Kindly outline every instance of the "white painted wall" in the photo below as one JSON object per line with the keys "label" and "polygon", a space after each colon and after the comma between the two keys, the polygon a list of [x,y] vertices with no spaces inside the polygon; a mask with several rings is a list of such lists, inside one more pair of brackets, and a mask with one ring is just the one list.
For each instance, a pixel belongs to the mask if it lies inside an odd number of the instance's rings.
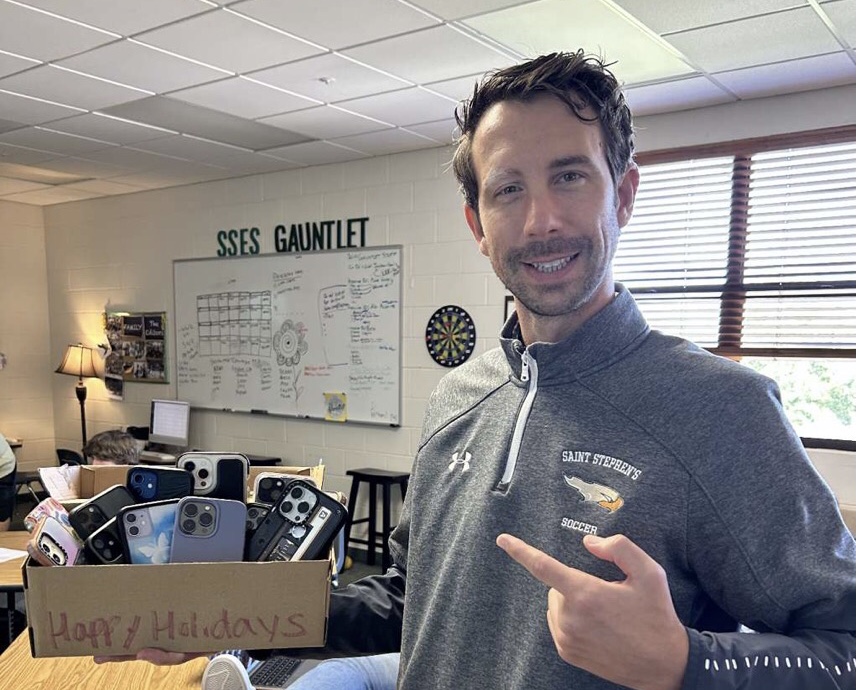
{"label": "white painted wall", "polygon": [[[6,393],[9,371],[0,372],[1,430],[26,437],[29,460],[30,438],[56,438],[56,445],[79,446],[79,414],[71,378],[51,374],[68,342],[102,343],[101,314],[105,309],[166,311],[172,321],[172,259],[214,256],[217,230],[255,226],[262,230],[262,252],[274,252],[273,229],[276,224],[368,215],[367,245],[402,244],[404,249],[403,425],[395,429],[205,411],[192,412],[192,443],[200,447],[279,455],[288,463],[312,464],[322,457],[328,466],[328,488],[348,491],[347,469],[366,465],[407,471],[417,444],[427,397],[445,371],[428,357],[423,338],[426,321],[435,308],[450,303],[460,304],[474,316],[479,336],[478,353],[494,345],[502,319],[504,290],[477,249],[463,219],[459,194],[448,168],[451,150],[443,148],[165,190],[45,207],[43,241],[40,208],[26,210],[36,243],[46,253],[46,270],[3,260],[17,291],[30,292],[36,309],[49,310],[50,340],[44,323],[15,324],[14,343],[41,346],[40,362],[24,378],[34,386],[51,389],[41,398],[52,400],[53,409],[40,417],[44,430],[18,426],[8,400],[18,401],[25,393],[24,381]],[[841,105],[856,100],[853,86],[638,119],[640,150],[759,136],[766,132],[797,131],[856,122],[856,110]],[[150,398],[175,396],[174,343],[169,346],[169,385],[127,383],[125,402],[108,401],[102,382],[88,381],[87,419],[90,434],[121,425],[146,424]],[[856,453],[820,457],[820,469],[835,491],[851,501],[856,479]],[[0,300],[0,336],[5,340],[17,313],[8,297]],[[39,451],[38,460],[52,460],[52,446]],[[0,227],[0,242],[8,241],[9,227]]]}

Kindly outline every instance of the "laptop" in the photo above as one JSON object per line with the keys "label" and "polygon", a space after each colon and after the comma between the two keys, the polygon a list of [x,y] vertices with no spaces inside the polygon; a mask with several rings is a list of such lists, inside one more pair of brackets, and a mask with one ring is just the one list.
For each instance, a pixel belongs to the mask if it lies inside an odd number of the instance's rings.
{"label": "laptop", "polygon": [[273,656],[250,667],[249,678],[255,690],[279,690],[289,687],[300,677],[319,664],[322,660],[312,659],[297,659],[286,656]]}

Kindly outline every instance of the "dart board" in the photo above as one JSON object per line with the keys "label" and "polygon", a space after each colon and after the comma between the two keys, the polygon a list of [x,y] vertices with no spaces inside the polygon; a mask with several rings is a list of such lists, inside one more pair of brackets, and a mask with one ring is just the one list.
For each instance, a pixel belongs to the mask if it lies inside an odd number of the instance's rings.
{"label": "dart board", "polygon": [[462,308],[451,304],[438,309],[430,318],[426,330],[426,345],[430,355],[439,364],[446,367],[455,367],[465,362],[473,352],[476,340],[476,331],[474,323],[470,315]]}

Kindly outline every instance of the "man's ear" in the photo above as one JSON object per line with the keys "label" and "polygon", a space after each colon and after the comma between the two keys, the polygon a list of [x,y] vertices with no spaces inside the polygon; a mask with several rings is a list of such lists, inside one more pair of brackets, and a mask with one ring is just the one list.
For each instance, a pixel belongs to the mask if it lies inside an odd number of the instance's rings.
{"label": "man's ear", "polygon": [[628,224],[631,219],[640,177],[639,170],[635,163],[631,162],[627,170],[622,177],[618,184],[616,192],[617,202],[617,208],[616,213],[619,226],[622,228]]}
{"label": "man's ear", "polygon": [[489,256],[487,249],[485,236],[481,226],[480,220],[477,211],[470,206],[465,204],[464,208],[464,212],[467,223],[479,247],[480,252],[485,256]]}

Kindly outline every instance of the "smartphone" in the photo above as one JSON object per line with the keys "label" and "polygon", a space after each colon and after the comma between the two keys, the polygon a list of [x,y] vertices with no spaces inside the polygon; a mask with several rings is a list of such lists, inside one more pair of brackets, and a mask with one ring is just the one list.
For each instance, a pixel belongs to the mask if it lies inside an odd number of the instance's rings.
{"label": "smartphone", "polygon": [[27,544],[27,552],[35,561],[44,566],[70,566],[76,564],[81,553],[83,544],[69,526],[47,514],[39,523],[34,530],[30,539]]}
{"label": "smartphone", "polygon": [[69,521],[81,540],[85,540],[94,532],[112,518],[116,516],[121,509],[136,502],[134,497],[125,486],[117,484],[106,489],[90,499],[72,509],[68,515]]}
{"label": "smartphone", "polygon": [[256,530],[269,511],[270,506],[261,503],[251,502],[246,505],[246,530],[247,536]]}
{"label": "smartphone", "polygon": [[299,479],[311,484],[317,487],[315,481],[309,477],[305,476],[285,473],[265,472],[260,472],[254,480],[253,497],[254,502],[271,506],[275,504],[281,496],[286,485],[290,482]]}
{"label": "smartphone", "polygon": [[346,521],[347,513],[343,505],[303,479],[291,481],[285,488],[284,492],[248,540],[245,552],[246,560],[270,561],[312,560],[325,557],[339,531]]}
{"label": "smartphone", "polygon": [[169,561],[175,563],[202,562],[241,561],[243,557],[247,510],[244,503],[234,500],[192,496],[180,499],[177,505],[174,530]]}
{"label": "smartphone", "polygon": [[173,467],[137,466],[129,469],[126,482],[126,486],[136,501],[140,503],[172,499],[177,499],[193,494],[193,476],[185,470]]}
{"label": "smartphone", "polygon": [[191,451],[181,455],[175,465],[190,473],[193,478],[193,493],[197,495],[246,502],[247,482],[249,470],[249,462],[246,456],[240,453],[212,452]]}
{"label": "smartphone", "polygon": [[44,517],[50,515],[64,524],[70,526],[68,512],[54,497],[49,497],[39,502],[23,519],[26,531],[33,532]]}
{"label": "smartphone", "polygon": [[132,505],[122,509],[117,516],[119,534],[126,560],[132,564],[160,564],[169,562],[177,505],[180,499],[172,499]]}
{"label": "smartphone", "polygon": [[84,543],[84,551],[87,563],[94,564],[119,564],[128,563],[120,536],[117,517],[113,517],[89,536]]}

